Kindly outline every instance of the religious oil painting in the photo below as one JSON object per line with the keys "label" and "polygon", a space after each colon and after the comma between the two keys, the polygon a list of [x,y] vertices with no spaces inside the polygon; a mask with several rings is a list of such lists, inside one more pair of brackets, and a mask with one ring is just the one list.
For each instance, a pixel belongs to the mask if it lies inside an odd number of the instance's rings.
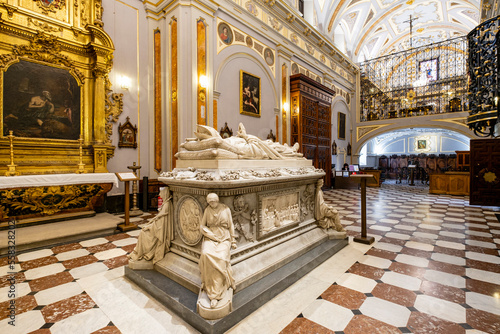
{"label": "religious oil painting", "polygon": [[424,78],[428,81],[426,82],[437,81],[439,78],[439,67],[438,58],[422,61],[419,62],[419,76]]}
{"label": "religious oil painting", "polygon": [[230,27],[225,23],[220,23],[218,26],[218,34],[221,41],[227,45],[228,45],[232,44],[233,38],[233,33]]}
{"label": "religious oil painting", "polygon": [[426,149],[427,147],[427,141],[425,140],[418,140],[417,143],[417,148],[420,150]]}
{"label": "religious oil painting", "polygon": [[260,78],[244,71],[240,71],[240,114],[242,114],[256,117],[260,117],[261,113],[261,106],[260,95],[261,87]]}
{"label": "religious oil painting", "polygon": [[338,115],[338,139],[345,140],[346,136],[346,114],[344,113],[339,112]]}
{"label": "religious oil painting", "polygon": [[75,78],[65,69],[40,64],[26,61],[21,61],[10,66],[3,75],[3,103],[2,108],[3,136],[9,135],[9,131],[13,131],[14,136],[20,137],[76,140],[80,137],[81,90]]}

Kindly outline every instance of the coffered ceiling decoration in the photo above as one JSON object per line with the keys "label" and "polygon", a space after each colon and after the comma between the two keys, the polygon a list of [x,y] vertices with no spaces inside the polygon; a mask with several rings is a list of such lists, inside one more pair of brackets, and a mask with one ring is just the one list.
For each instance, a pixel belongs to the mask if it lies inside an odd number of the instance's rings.
{"label": "coffered ceiling decoration", "polygon": [[[345,39],[345,52],[355,62],[376,58],[388,54],[409,49],[410,46],[417,47],[465,35],[480,23],[479,0],[456,0],[452,1],[438,0],[334,0],[326,1],[314,0],[315,21],[317,22],[317,28],[337,45],[344,44],[338,39]],[[410,15],[412,19],[412,33],[410,42]]]}

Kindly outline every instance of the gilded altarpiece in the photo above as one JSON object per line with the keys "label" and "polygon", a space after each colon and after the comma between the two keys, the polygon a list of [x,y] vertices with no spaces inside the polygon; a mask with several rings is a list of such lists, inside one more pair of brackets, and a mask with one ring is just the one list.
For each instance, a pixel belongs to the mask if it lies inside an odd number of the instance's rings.
{"label": "gilded altarpiece", "polygon": [[103,29],[101,0],[55,0],[51,1],[31,0],[15,0],[0,3],[0,101],[0,120],[2,128],[0,139],[0,174],[5,175],[6,167],[10,161],[9,131],[13,131],[13,155],[17,170],[21,174],[74,173],[80,161],[80,147],[79,138],[83,139],[82,160],[86,172],[107,172],[107,161],[115,153],[111,140],[112,128],[122,111],[122,96],[112,92],[108,74],[112,67],[114,44]]}

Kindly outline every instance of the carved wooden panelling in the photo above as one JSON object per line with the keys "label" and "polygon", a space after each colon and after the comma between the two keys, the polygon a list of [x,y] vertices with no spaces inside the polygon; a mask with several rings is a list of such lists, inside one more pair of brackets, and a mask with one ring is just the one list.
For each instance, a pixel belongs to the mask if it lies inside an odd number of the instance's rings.
{"label": "carved wooden panelling", "polygon": [[476,139],[470,141],[470,160],[471,164],[470,197],[470,205],[500,206],[500,167],[499,163],[500,159],[500,139]]}
{"label": "carved wooden panelling", "polygon": [[331,105],[335,92],[315,81],[301,74],[290,76],[290,93],[292,101],[292,120],[291,130],[292,143],[298,142],[300,146],[300,151],[307,158],[313,160],[314,167],[324,169],[326,173],[324,183],[328,188],[331,184]]}

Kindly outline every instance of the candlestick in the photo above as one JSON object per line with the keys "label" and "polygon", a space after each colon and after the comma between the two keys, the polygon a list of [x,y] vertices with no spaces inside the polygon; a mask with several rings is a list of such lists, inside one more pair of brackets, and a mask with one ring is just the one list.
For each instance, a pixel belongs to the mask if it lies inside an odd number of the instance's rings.
{"label": "candlestick", "polygon": [[13,130],[9,131],[9,135],[7,137],[9,138],[10,146],[10,163],[8,166],[7,164],[8,170],[5,174],[7,176],[13,176],[21,174],[17,171],[16,170],[16,166],[14,163],[13,141],[13,139],[15,136],[13,134]]}
{"label": "candlestick", "polygon": [[79,144],[79,159],[78,170],[75,172],[79,174],[83,173],[87,173],[86,172],[84,168],[85,164],[83,164],[83,138],[80,136],[79,140],[78,138]]}
{"label": "candlestick", "polygon": [[[132,201],[133,206],[130,210],[130,216],[134,216],[132,217],[138,216],[143,214],[143,213],[137,206],[137,196],[138,184],[138,180],[134,180],[132,184],[132,193],[133,193],[132,197],[133,203]],[[133,162],[133,166],[127,166],[128,169],[130,169],[137,175],[136,171],[140,169],[142,167],[136,165],[136,162]]]}

